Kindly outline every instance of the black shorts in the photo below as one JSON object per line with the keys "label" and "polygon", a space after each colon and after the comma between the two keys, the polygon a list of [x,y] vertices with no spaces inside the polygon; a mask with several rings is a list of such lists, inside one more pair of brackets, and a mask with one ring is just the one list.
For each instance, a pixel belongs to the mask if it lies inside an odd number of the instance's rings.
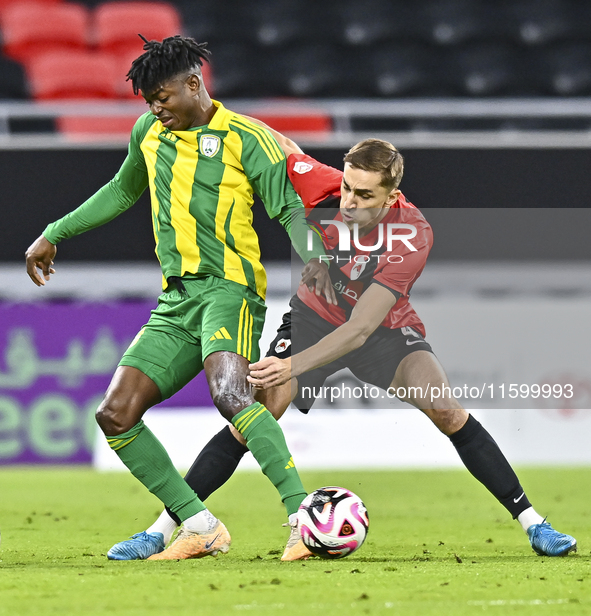
{"label": "black shorts", "polygon": [[[386,390],[391,384],[399,364],[410,353],[421,350],[433,352],[431,347],[417,331],[409,327],[390,329],[381,326],[371,334],[363,346],[326,365],[298,376],[299,391],[292,403],[302,412],[307,413],[316,399],[310,393],[321,387],[329,376],[346,367],[360,380]],[[291,311],[284,314],[282,322],[266,356],[275,356],[283,359],[309,348],[337,328],[325,320],[295,296],[290,302]],[[302,391],[307,396],[301,396]]]}

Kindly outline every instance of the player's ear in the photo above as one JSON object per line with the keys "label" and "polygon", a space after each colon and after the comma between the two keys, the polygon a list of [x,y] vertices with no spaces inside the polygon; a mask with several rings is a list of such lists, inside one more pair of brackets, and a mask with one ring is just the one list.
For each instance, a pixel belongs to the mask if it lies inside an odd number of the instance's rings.
{"label": "player's ear", "polygon": [[398,189],[393,189],[389,194],[385,204],[389,207],[390,207],[394,205],[398,199],[401,193],[402,192]]}
{"label": "player's ear", "polygon": [[193,72],[187,77],[186,82],[187,85],[191,91],[196,93],[199,92],[201,84],[201,77]]}

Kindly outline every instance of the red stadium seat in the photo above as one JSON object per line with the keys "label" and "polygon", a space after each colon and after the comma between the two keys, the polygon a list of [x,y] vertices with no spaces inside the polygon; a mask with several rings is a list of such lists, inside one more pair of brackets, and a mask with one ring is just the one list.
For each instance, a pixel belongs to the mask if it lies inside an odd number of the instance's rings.
{"label": "red stadium seat", "polygon": [[[0,21],[1,23],[4,12],[11,7],[21,4],[23,4],[22,0],[0,0]],[[54,5],[61,2],[62,4],[63,0],[35,0],[35,4],[39,4],[48,5],[46,4]]]}
{"label": "red stadium seat", "polygon": [[114,137],[129,137],[132,129],[138,117],[138,113],[132,115],[110,116],[62,116],[57,119],[57,127],[58,131],[74,140],[79,139],[83,139],[91,134],[94,137],[108,139]]}
{"label": "red stadium seat", "polygon": [[287,133],[292,132],[331,133],[332,127],[332,120],[329,115],[319,112],[311,113],[307,114],[295,112],[287,115],[279,115],[267,114],[263,111],[260,113],[254,112],[256,118],[278,131]]}
{"label": "red stadium seat", "polygon": [[68,3],[43,4],[26,2],[8,7],[2,14],[3,51],[9,56],[26,64],[32,58],[38,54],[56,50],[71,49],[84,50],[88,43],[88,35],[89,13],[87,8],[80,4]]}
{"label": "red stadium seat", "polygon": [[166,37],[180,34],[181,22],[179,14],[173,5],[162,2],[141,2],[109,2],[98,6],[95,12],[95,42],[100,50],[118,53],[135,53],[136,57],[143,53],[143,41],[139,38],[138,33],[142,34],[147,40],[161,40]]}
{"label": "red stadium seat", "polygon": [[112,57],[108,54],[97,52],[79,52],[57,51],[37,56],[30,61],[27,68],[32,97],[38,100],[103,98],[114,99],[118,98],[118,92],[116,86],[116,67]]}

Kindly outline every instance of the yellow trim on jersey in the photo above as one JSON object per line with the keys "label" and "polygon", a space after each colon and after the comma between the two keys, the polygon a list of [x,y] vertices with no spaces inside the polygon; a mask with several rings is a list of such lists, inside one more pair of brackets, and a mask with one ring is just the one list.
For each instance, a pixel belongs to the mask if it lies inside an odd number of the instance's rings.
{"label": "yellow trim on jersey", "polygon": [[284,157],[278,155],[278,152],[268,142],[267,144],[266,134],[262,132],[259,128],[255,129],[254,125],[249,126],[238,121],[238,118],[233,118],[230,122],[230,126],[234,125],[239,128],[255,136],[262,149],[268,157],[271,163],[275,164],[283,159]]}
{"label": "yellow trim on jersey", "polygon": [[267,129],[249,120],[243,116],[235,116],[232,122],[246,129],[252,129],[262,136],[262,137],[268,145],[271,150],[277,155],[279,161],[285,159],[285,154],[274,138]]}
{"label": "yellow trim on jersey", "polygon": [[[261,255],[257,236],[252,227],[253,214],[252,209],[253,200],[252,187],[248,182],[244,182],[243,169],[241,161],[243,142],[238,132],[230,131],[224,139],[224,148],[222,159],[226,167],[219,189],[219,203],[216,215],[216,236],[222,240],[226,246],[224,268],[226,277],[247,286],[247,280],[242,258],[249,262],[252,267],[257,294],[264,298],[266,290],[267,280],[266,274],[261,262]],[[226,227],[234,239],[235,252],[226,245]],[[232,216],[227,226],[225,217],[233,203]]]}
{"label": "yellow trim on jersey", "polygon": [[254,318],[250,312],[249,314],[248,339],[247,341],[248,343],[248,351],[246,356],[249,361],[251,359],[252,349],[252,338],[253,330]]}
{"label": "yellow trim on jersey", "polygon": [[248,305],[246,299],[243,299],[242,307],[240,311],[238,328],[237,341],[237,354],[243,355],[242,349],[243,343],[243,331],[245,319],[248,319]]}
{"label": "yellow trim on jersey", "polygon": [[[236,161],[240,159],[242,151],[242,142],[238,134],[230,131],[224,140],[224,149],[221,157],[225,167],[219,189],[219,196],[215,219],[215,230],[216,236],[224,246],[224,272],[225,278],[248,287],[248,283],[240,255],[244,252],[242,232],[237,233],[232,222],[239,221],[243,226],[246,220],[252,220],[252,213],[251,208],[253,200],[249,184],[244,182],[244,176],[242,170],[235,167]],[[235,252],[227,245],[226,228],[231,209],[232,211],[229,227],[235,241]],[[253,230],[251,226],[245,228],[248,232],[247,246],[257,241]],[[244,211],[237,212],[235,208],[239,207],[244,202]]]}
{"label": "yellow trim on jersey", "polygon": [[161,144],[157,136],[163,128],[160,122],[155,122],[149,129],[143,139],[140,147],[145,159],[151,196],[152,219],[157,255],[158,241],[159,223],[158,219],[159,209],[159,203],[157,198],[155,185],[157,152]]}
{"label": "yellow trim on jersey", "polygon": [[200,251],[197,241],[197,230],[194,217],[190,211],[195,174],[199,157],[197,150],[197,141],[198,133],[186,131],[182,139],[178,139],[175,144],[177,153],[175,161],[171,169],[172,179],[170,186],[171,198],[171,205],[170,210],[171,224],[175,231],[176,247],[181,257],[181,270],[183,274],[187,272],[197,272],[201,260]]}

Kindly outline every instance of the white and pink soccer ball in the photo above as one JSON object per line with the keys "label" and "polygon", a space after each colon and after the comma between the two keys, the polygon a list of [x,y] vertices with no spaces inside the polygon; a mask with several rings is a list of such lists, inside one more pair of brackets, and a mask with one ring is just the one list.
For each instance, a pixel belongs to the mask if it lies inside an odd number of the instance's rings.
{"label": "white and pink soccer ball", "polygon": [[349,490],[339,487],[330,486],[318,489],[307,496],[299,507],[298,514],[298,527],[303,541],[310,551],[324,558],[331,559],[343,558],[355,552],[363,543],[367,535],[369,523],[367,510],[364,504],[358,496]]}

